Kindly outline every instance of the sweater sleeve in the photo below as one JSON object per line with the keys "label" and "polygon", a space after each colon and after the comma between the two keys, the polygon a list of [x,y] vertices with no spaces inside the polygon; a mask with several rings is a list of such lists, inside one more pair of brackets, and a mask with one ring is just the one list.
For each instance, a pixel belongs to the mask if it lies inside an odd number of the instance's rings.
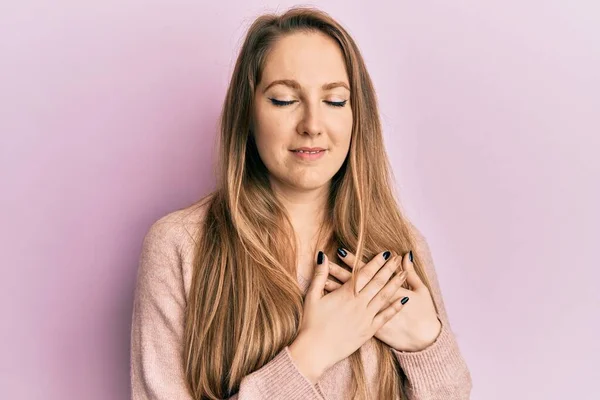
{"label": "sweater sleeve", "polygon": [[429,247],[426,240],[420,232],[413,226],[414,231],[417,237],[417,247],[415,251],[419,254],[431,284],[432,297],[438,309],[438,317],[442,326],[441,331],[434,343],[422,350],[415,352],[404,352],[392,348],[407,378],[404,389],[409,400],[469,400],[472,387],[472,381],[468,367],[460,352],[456,339],[451,329],[447,315]]}
{"label": "sweater sleeve", "polygon": [[[182,270],[182,257],[180,244],[186,234],[182,225],[163,217],[153,224],[144,238],[137,273],[132,316],[131,337],[130,372],[132,399],[137,400],[147,399],[160,400],[194,400],[185,379],[183,354],[184,313],[186,302],[185,288]],[[296,367],[286,346],[271,360],[261,368],[242,378],[239,391],[229,399],[245,400],[272,399],[306,399],[323,400],[324,398],[317,389]]]}

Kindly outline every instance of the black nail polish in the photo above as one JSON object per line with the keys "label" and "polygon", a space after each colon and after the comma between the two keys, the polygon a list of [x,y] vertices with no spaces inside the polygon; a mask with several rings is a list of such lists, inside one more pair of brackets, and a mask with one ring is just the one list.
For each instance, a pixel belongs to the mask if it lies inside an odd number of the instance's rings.
{"label": "black nail polish", "polygon": [[321,251],[318,252],[317,264],[319,264],[319,265],[323,263],[324,259],[324,253]]}
{"label": "black nail polish", "polygon": [[386,261],[388,259],[391,254],[391,252],[390,251],[386,251],[383,253],[383,257]]}
{"label": "black nail polish", "polygon": [[347,256],[347,252],[342,248],[338,248],[337,250],[338,256],[339,254],[341,258],[342,256],[342,258]]}
{"label": "black nail polish", "polygon": [[401,304],[405,305],[403,304],[405,304],[409,301],[409,297],[404,297],[403,299],[402,297]]}
{"label": "black nail polish", "polygon": [[412,263],[413,261],[413,254],[411,249],[409,253],[409,258]]}

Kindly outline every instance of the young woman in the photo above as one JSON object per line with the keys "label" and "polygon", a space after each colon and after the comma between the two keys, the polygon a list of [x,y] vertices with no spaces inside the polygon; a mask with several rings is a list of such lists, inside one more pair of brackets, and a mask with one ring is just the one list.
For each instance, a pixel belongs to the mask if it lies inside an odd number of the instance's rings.
{"label": "young woman", "polygon": [[471,377],[449,325],[426,240],[402,213],[392,189],[393,183],[384,146],[374,88],[356,44],[340,24],[318,9],[294,8],[281,15],[263,15],[250,28],[238,57],[221,115],[220,168],[217,190],[189,207],[169,213],[154,223],[145,237],[138,273],[132,324],[131,378],[133,399],[413,399],[469,399]]}

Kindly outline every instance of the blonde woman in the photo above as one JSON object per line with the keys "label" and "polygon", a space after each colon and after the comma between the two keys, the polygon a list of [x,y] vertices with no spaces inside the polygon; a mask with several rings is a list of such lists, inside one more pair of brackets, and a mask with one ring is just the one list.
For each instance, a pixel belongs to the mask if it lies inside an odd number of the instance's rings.
{"label": "blonde woman", "polygon": [[449,324],[426,240],[402,213],[392,191],[393,182],[383,142],[374,88],[356,44],[340,24],[324,13],[311,8],[294,8],[281,15],[262,15],[250,27],[235,66],[221,115],[220,164],[217,190],[191,206],[170,213],[154,223],[145,237],[138,273],[132,324],[131,378],[133,399],[286,399],[444,399],[468,399],[472,380]]}

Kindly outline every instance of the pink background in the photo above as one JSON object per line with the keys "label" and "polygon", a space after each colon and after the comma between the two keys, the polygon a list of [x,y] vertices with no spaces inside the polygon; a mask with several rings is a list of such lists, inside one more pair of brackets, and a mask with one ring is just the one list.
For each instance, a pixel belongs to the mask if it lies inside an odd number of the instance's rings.
{"label": "pink background", "polygon": [[[340,20],[355,37],[364,54],[380,99],[386,142],[405,207],[430,242],[453,328],[473,374],[473,399],[598,399],[600,316],[598,257],[600,187],[600,7],[597,1],[344,1],[315,3]],[[216,122],[237,49],[249,23],[262,11],[288,8],[293,2],[124,0],[39,2],[23,0],[3,2],[0,8],[0,89],[1,253],[2,257],[0,399],[124,399],[129,397],[129,334],[133,287],[142,238],[152,222],[169,211],[186,206],[213,188],[212,164]]]}

